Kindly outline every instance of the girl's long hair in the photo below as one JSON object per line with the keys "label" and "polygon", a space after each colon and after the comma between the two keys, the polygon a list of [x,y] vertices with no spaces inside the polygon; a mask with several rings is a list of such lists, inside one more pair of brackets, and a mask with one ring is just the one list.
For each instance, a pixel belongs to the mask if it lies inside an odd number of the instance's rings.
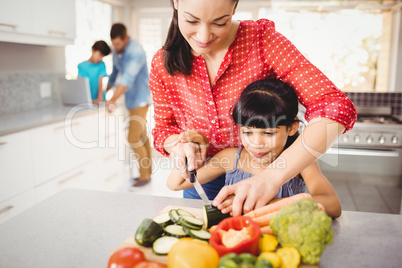
{"label": "girl's long hair", "polygon": [[[170,0],[171,4],[173,8],[173,15],[172,20],[170,25],[165,43],[163,47],[163,56],[164,66],[168,73],[173,76],[178,73],[183,74],[187,76],[192,74],[192,62],[194,57],[191,51],[191,48],[186,39],[182,35],[179,28],[178,21],[178,11],[174,7],[173,0]],[[238,0],[232,0],[237,4]]]}
{"label": "girl's long hair", "polygon": [[[265,128],[275,128],[282,125],[289,127],[294,123],[298,121],[297,117],[298,109],[298,100],[294,89],[289,84],[277,79],[262,79],[254,82],[247,86],[242,93],[238,101],[232,108],[232,118],[236,124],[248,127]],[[297,132],[296,135],[289,137],[285,149],[297,138],[298,134]]]}

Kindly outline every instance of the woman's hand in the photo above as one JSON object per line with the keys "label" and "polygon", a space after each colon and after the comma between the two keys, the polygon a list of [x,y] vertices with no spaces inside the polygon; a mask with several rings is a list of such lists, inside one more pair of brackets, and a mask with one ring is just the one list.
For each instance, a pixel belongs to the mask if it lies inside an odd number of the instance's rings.
{"label": "woman's hand", "polygon": [[[218,195],[214,198],[213,205],[218,207],[218,209],[225,209],[221,212],[226,214],[227,210],[226,209],[231,209],[231,214],[234,216],[238,216],[244,214],[262,206],[266,205],[269,201],[273,199],[277,193],[281,185],[275,185],[272,180],[267,180],[265,176],[258,175],[241,181],[233,185],[229,185],[222,188]],[[232,201],[231,208],[226,207],[227,205],[227,198],[232,195],[235,195]]]}
{"label": "woman's hand", "polygon": [[165,143],[165,150],[170,152],[174,165],[179,171],[183,178],[188,178],[187,169],[190,171],[198,168],[203,165],[206,157],[207,150],[209,143],[207,138],[203,135],[195,131],[188,131],[183,133],[173,138],[169,139],[169,144]]}

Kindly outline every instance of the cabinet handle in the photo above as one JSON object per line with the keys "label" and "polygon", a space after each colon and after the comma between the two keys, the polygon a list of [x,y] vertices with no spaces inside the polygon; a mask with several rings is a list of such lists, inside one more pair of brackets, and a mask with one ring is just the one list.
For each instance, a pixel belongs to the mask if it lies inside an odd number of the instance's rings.
{"label": "cabinet handle", "polygon": [[74,178],[79,176],[85,173],[82,169],[81,171],[78,172],[58,182],[59,185],[61,185],[73,179]]}
{"label": "cabinet handle", "polygon": [[117,155],[117,153],[114,153],[104,158],[104,161],[108,161],[112,159],[116,159],[115,158]]}
{"label": "cabinet handle", "polygon": [[5,145],[8,143],[6,142],[0,142],[0,146]]}
{"label": "cabinet handle", "polygon": [[106,178],[104,181],[107,182],[111,180],[116,176],[117,176],[117,173],[113,173],[113,174]]}
{"label": "cabinet handle", "polygon": [[[54,130],[55,131],[63,130],[67,127],[64,125],[63,126],[55,127]],[[75,126],[79,126],[81,124],[78,122],[73,122],[75,123],[71,123],[70,126],[71,127]]]}
{"label": "cabinet handle", "polygon": [[16,27],[17,29],[17,25],[2,23],[0,23],[0,26],[3,26],[15,29]]}
{"label": "cabinet handle", "polygon": [[51,30],[48,31],[49,35],[55,35],[66,36],[67,33],[63,31]]}
{"label": "cabinet handle", "polygon": [[8,211],[14,208],[15,207],[11,205],[9,206],[8,206],[4,208],[0,209],[0,214],[6,213]]}

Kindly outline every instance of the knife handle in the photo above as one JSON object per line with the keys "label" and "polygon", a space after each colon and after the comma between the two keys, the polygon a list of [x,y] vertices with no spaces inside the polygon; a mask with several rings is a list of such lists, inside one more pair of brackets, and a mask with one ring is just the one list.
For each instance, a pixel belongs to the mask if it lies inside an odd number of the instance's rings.
{"label": "knife handle", "polygon": [[196,176],[197,174],[196,169],[195,169],[191,171],[188,170],[187,162],[187,158],[184,160],[186,160],[185,165],[186,163],[186,168],[187,172],[189,175],[189,179],[191,183],[194,183],[196,180]]}
{"label": "knife handle", "polygon": [[196,174],[197,174],[196,170],[191,170],[193,171],[188,171],[189,175],[189,178],[191,183],[195,183],[196,179]]}

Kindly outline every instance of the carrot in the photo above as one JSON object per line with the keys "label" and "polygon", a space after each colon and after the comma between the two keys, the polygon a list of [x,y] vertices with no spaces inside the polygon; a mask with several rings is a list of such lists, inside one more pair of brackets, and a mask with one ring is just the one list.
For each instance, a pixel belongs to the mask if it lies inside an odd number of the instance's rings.
{"label": "carrot", "polygon": [[265,214],[271,213],[275,211],[278,211],[284,207],[285,207],[293,203],[298,200],[305,199],[310,199],[312,198],[310,194],[306,193],[301,193],[290,197],[284,198],[274,203],[266,205],[260,208],[254,210],[245,214],[244,216],[249,216],[247,217],[255,218],[261,216]]}
{"label": "carrot", "polygon": [[260,229],[262,234],[273,234],[273,233],[269,225],[267,226],[261,227]]}
{"label": "carrot", "polygon": [[273,216],[278,213],[279,213],[279,210],[275,211],[255,218],[252,218],[254,222],[258,224],[261,227],[265,226],[269,226],[270,221]]}
{"label": "carrot", "polygon": [[325,208],[321,203],[317,203],[318,207],[318,209],[325,212]]}

